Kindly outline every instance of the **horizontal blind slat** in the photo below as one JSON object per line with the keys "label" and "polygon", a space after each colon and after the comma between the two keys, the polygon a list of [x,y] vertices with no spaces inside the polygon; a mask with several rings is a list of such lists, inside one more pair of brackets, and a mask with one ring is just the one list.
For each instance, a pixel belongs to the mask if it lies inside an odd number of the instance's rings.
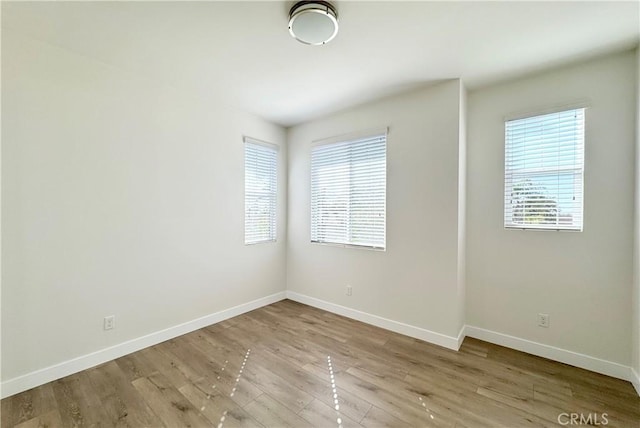
{"label": "horizontal blind slat", "polygon": [[361,245],[369,247],[384,248],[385,244],[386,178],[386,135],[316,146],[312,149],[311,158],[311,242],[332,243],[348,245]]}
{"label": "horizontal blind slat", "polygon": [[276,210],[277,188],[277,148],[245,141],[245,244],[274,241],[276,237]]}
{"label": "horizontal blind slat", "polygon": [[582,230],[583,220],[584,123],[584,108],[565,111],[509,121],[505,122],[505,165],[504,212],[505,228],[560,229]]}

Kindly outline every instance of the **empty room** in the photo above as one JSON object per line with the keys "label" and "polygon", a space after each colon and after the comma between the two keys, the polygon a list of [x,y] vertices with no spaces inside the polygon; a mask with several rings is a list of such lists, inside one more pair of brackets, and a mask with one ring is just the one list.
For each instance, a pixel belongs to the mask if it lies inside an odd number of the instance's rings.
{"label": "empty room", "polygon": [[529,427],[602,426],[640,428],[640,1],[312,1],[143,1],[1,2],[1,164],[0,423],[3,428],[68,427]]}

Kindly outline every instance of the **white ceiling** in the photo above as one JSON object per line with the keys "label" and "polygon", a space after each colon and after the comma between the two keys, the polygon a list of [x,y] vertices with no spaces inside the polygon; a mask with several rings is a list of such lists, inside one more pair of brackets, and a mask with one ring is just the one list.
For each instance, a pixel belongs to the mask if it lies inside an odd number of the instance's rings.
{"label": "white ceiling", "polygon": [[254,113],[276,123],[288,126],[367,101],[444,79],[461,77],[468,87],[473,88],[549,67],[632,47],[638,43],[640,19],[639,2],[403,2],[397,1],[375,2],[340,1],[335,3],[339,14],[340,30],[336,39],[324,46],[307,46],[296,41],[287,33],[288,11],[294,2],[84,2],[2,3],[2,27],[74,51],[128,71],[140,73],[159,82],[210,97]]}

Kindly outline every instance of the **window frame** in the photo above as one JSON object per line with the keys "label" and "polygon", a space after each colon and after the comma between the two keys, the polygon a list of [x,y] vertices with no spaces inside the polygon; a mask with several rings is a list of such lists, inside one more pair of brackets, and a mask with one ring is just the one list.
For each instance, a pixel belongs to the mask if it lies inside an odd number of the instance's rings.
{"label": "window frame", "polygon": [[[540,231],[573,232],[584,232],[585,189],[584,185],[585,173],[586,131],[587,114],[588,104],[580,103],[544,110],[522,115],[505,118],[504,123],[503,201],[503,226],[505,230]],[[579,137],[575,139],[577,145],[573,150],[579,154],[581,161],[571,166],[564,166],[551,169],[547,168],[508,168],[509,143],[508,136],[508,122],[533,119],[548,115],[572,112],[580,111],[581,117]],[[513,190],[515,176],[532,177],[539,176],[558,177],[563,174],[568,175],[572,174],[580,180],[579,186],[574,180],[574,189],[578,187],[580,196],[579,210],[580,218],[579,225],[568,227],[560,227],[559,216],[555,224],[536,225],[532,224],[520,224],[513,222],[513,209],[508,210],[508,192]]]}
{"label": "window frame", "polygon": [[[244,243],[246,246],[277,242],[278,233],[277,221],[278,223],[278,186],[279,156],[280,146],[247,136],[243,136],[244,181]],[[270,219],[269,224],[269,237],[264,239],[250,240],[247,239],[248,226],[249,222],[247,200],[249,195],[247,189],[248,182],[247,179],[248,166],[247,159],[247,152],[248,146],[254,146],[263,148],[263,149],[272,151],[273,159],[274,163],[273,168],[273,188],[263,192],[255,192],[257,197],[263,196],[269,198],[272,211],[269,214]]]}
{"label": "window frame", "polygon": [[[387,220],[387,198],[388,144],[388,127],[385,128],[340,135],[340,136],[313,141],[310,148],[309,159],[309,196],[310,194],[309,205],[310,209],[309,214],[310,224],[309,233],[309,242],[314,245],[335,246],[333,247],[360,249],[375,251],[386,251],[387,245],[387,236],[386,232]],[[382,212],[383,216],[383,241],[382,246],[376,245],[370,245],[355,243],[349,237],[350,242],[339,242],[314,240],[314,209],[313,205],[314,191],[314,184],[313,151],[319,147],[324,147],[333,145],[354,144],[369,139],[374,139],[376,138],[384,138],[384,187],[383,208]],[[351,228],[353,224],[349,215],[349,220],[346,227]],[[349,200],[349,206],[351,206],[351,197]]]}

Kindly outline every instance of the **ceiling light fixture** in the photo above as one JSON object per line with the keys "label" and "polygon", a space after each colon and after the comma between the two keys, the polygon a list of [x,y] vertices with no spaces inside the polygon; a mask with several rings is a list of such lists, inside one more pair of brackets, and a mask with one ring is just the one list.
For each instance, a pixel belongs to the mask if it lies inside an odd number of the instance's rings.
{"label": "ceiling light fixture", "polygon": [[338,18],[336,10],[329,2],[323,1],[299,1],[290,9],[289,18],[289,32],[294,38],[302,43],[310,45],[322,45],[332,40],[336,35],[338,31]]}

